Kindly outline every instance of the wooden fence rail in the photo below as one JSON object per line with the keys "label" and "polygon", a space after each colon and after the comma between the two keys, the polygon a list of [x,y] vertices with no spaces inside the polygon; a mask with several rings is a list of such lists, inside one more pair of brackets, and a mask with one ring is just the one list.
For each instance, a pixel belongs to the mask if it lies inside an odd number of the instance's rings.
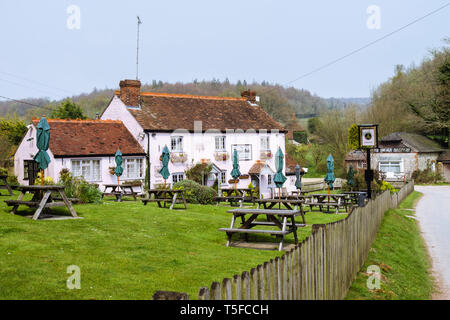
{"label": "wooden fence rail", "polygon": [[374,241],[385,212],[389,209],[396,208],[401,201],[415,189],[413,180],[404,186],[396,193],[391,195],[389,191],[385,191],[374,200],[369,200],[366,206],[354,208],[345,219],[332,223],[327,224],[313,225],[312,234],[303,241],[282,256],[271,260],[239,275],[224,279],[220,282],[213,282],[211,286],[199,288],[198,300],[307,300],[344,299],[355,277],[367,258],[371,245]]}

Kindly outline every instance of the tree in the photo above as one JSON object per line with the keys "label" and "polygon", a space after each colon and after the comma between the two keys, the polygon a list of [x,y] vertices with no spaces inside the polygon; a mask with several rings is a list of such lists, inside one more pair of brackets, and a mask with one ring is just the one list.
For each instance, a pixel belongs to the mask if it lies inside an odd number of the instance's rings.
{"label": "tree", "polygon": [[358,125],[354,123],[355,124],[352,124],[348,130],[348,148],[352,150],[357,150],[359,147],[359,130]]}
{"label": "tree", "polygon": [[15,114],[13,118],[6,118],[0,119],[0,135],[6,138],[11,144],[15,145],[19,145],[27,131],[27,127],[23,120],[19,119]]}
{"label": "tree", "polygon": [[63,119],[85,119],[87,118],[83,113],[82,109],[77,105],[69,99],[65,99],[58,108],[52,111],[51,116],[52,118]]}
{"label": "tree", "polygon": [[310,118],[307,120],[307,124],[308,130],[310,134],[314,134],[316,131],[317,126],[319,121],[318,118]]}

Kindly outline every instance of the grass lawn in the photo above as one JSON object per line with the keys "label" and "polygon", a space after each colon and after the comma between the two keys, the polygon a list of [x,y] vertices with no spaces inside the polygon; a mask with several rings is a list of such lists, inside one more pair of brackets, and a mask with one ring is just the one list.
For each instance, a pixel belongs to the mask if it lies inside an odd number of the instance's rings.
{"label": "grass lawn", "polygon": [[[405,216],[414,216],[415,212],[407,209],[413,209],[415,204],[422,194],[414,190],[400,205],[397,209],[388,211],[385,215],[377,236],[370,250],[368,258],[350,289],[346,299],[389,300],[393,299],[397,300],[404,299],[409,300],[430,299],[433,288],[433,280],[429,271],[431,266],[424,241],[420,234],[417,220]],[[366,283],[369,274],[365,273],[369,265],[378,265],[382,271],[381,289],[371,291],[367,288]]]}
{"label": "grass lawn", "polygon": [[[150,299],[155,291],[162,290],[186,292],[196,300],[199,288],[250,269],[283,253],[274,251],[226,247],[226,235],[217,228],[230,226],[231,214],[226,212],[230,207],[210,205],[189,205],[189,210],[171,210],[158,208],[156,204],[143,205],[140,201],[126,201],[119,203],[108,199],[101,204],[78,205],[74,206],[81,219],[56,221],[34,221],[19,215],[9,214],[9,209],[2,200],[18,198],[17,191],[13,197],[1,196],[0,201],[0,299]],[[81,270],[81,290],[68,290],[65,282],[69,276],[66,272],[68,265],[78,265]],[[342,219],[346,216],[313,212],[306,214],[306,224],[326,223]],[[250,241],[276,241],[273,236],[250,236]],[[299,238],[304,239],[311,231],[311,226],[299,229]],[[32,214],[32,210],[20,206],[19,213]],[[286,243],[294,243],[292,234],[286,238]],[[67,210],[56,208],[54,212],[65,214]]]}

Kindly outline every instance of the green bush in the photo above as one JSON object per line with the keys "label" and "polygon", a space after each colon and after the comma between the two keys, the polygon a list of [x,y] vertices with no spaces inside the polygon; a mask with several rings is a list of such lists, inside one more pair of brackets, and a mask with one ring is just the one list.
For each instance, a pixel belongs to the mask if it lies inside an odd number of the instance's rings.
{"label": "green bush", "polygon": [[8,174],[8,170],[6,168],[0,167],[0,175],[5,176],[9,175]]}
{"label": "green bush", "polygon": [[412,179],[414,179],[415,183],[424,184],[430,184],[438,182],[441,178],[440,174],[437,172],[433,172],[430,166],[426,169],[421,171],[422,170],[417,170],[412,173]]}
{"label": "green bush", "polygon": [[174,184],[173,189],[178,190],[184,190],[184,196],[186,200],[190,203],[199,204],[213,204],[215,199],[213,198],[217,196],[217,192],[211,187],[203,186],[196,182],[191,180],[183,180]]}
{"label": "green bush", "polygon": [[14,175],[9,175],[7,178],[7,183],[11,186],[18,186],[19,184],[18,177]]}
{"label": "green bush", "polygon": [[59,184],[64,186],[66,195],[70,198],[78,198],[81,203],[99,203],[101,200],[102,194],[96,185],[88,183],[81,177],[73,177],[71,173],[67,169],[63,169],[60,173],[60,177]]}

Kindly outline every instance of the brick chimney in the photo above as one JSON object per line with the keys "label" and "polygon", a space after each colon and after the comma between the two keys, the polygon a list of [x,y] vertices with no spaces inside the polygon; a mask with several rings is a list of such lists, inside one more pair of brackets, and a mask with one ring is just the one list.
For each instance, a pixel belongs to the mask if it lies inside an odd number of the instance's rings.
{"label": "brick chimney", "polygon": [[125,105],[131,107],[138,107],[140,104],[140,92],[141,82],[138,80],[121,80],[119,86],[120,84],[120,98]]}
{"label": "brick chimney", "polygon": [[252,103],[256,103],[257,101],[256,91],[247,90],[242,92],[241,93],[241,97],[248,99],[246,100]]}

